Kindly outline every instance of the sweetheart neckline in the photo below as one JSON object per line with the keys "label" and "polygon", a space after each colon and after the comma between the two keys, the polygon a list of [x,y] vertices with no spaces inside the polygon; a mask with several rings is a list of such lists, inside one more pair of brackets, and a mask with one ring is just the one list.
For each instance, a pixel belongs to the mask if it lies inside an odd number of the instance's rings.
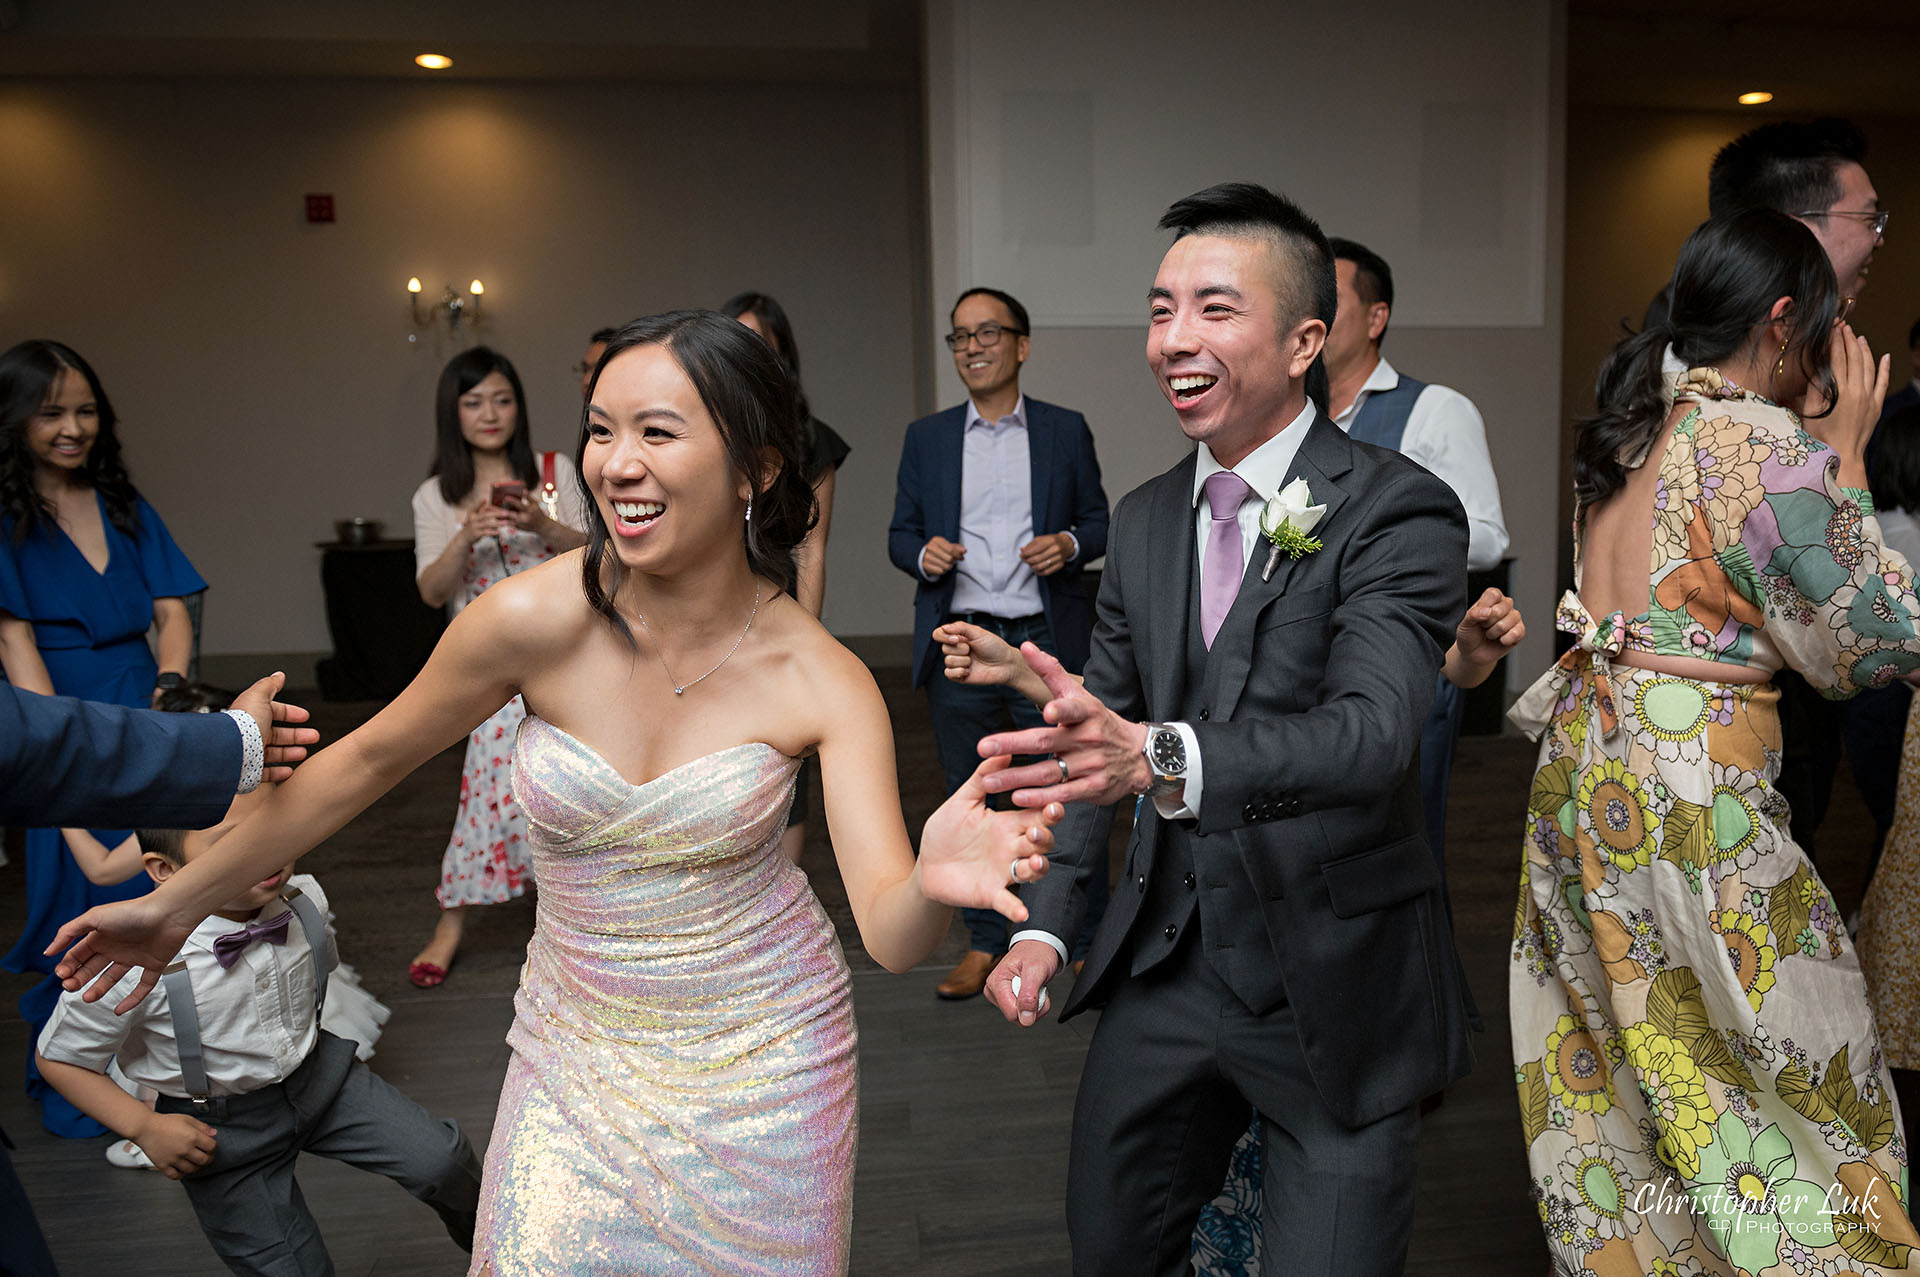
{"label": "sweetheart neckline", "polygon": [[768,742],[760,741],[746,741],[719,749],[683,762],[643,782],[633,782],[598,749],[569,731],[534,714],[528,714],[525,721],[538,724],[558,734],[587,754],[602,767],[632,790],[642,791],[699,763],[750,748],[760,748],[775,754],[791,763],[803,761],[786,754]]}

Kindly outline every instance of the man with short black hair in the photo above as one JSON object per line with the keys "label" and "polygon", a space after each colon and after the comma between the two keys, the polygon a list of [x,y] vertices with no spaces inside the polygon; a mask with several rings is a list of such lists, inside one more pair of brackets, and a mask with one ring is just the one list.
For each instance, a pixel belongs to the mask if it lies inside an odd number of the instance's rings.
{"label": "man with short black hair", "polygon": [[1076,1275],[1187,1273],[1194,1220],[1219,1187],[1251,1106],[1263,1123],[1266,1273],[1391,1273],[1403,1268],[1411,1228],[1418,1103],[1469,1069],[1467,1010],[1438,867],[1426,848],[1412,758],[1447,643],[1466,606],[1467,519],[1449,487],[1402,456],[1351,440],[1312,404],[1305,385],[1336,311],[1335,262],[1320,227],[1295,204],[1261,187],[1233,182],[1176,202],[1160,223],[1175,234],[1148,295],[1147,362],[1194,451],[1121,501],[1097,601],[1098,622],[1083,688],[1041,652],[1026,657],[1052,694],[1046,727],[982,739],[980,753],[1053,754],[988,779],[1023,808],[1055,800],[1072,804],[1055,832],[1055,873],[1022,891],[1031,917],[988,982],[988,996],[1011,1021],[1036,1023],[1043,986],[1064,966],[1087,878],[1104,870],[1113,803],[1141,795],[1126,866],[1062,1017],[1102,1005],[1076,1100],[1067,1203]]}
{"label": "man with short black hair", "polygon": [[[1497,566],[1509,543],[1482,418],[1474,404],[1456,390],[1403,375],[1380,354],[1394,302],[1393,272],[1386,261],[1362,244],[1338,237],[1331,239],[1339,301],[1323,352],[1329,377],[1329,411],[1335,423],[1355,439],[1402,453],[1448,484],[1465,508],[1469,526],[1468,570],[1481,571]],[[1420,760],[1422,797],[1431,848],[1443,865],[1448,783],[1465,704],[1464,692],[1443,677],[1437,681],[1434,704],[1422,734]]]}
{"label": "man with short black hair", "polygon": [[1864,285],[1871,258],[1882,241],[1887,219],[1863,164],[1866,147],[1865,135],[1849,121],[1828,117],[1809,122],[1779,121],[1759,126],[1724,146],[1716,155],[1709,172],[1709,215],[1719,216],[1751,207],[1774,208],[1808,224],[1829,255],[1843,297],[1857,297]]}
{"label": "man with short black hair", "polygon": [[[981,737],[1006,725],[1038,726],[1040,713],[1023,696],[1005,687],[963,686],[945,678],[943,652],[932,632],[947,621],[965,621],[989,630],[1014,644],[1029,640],[1055,652],[1076,673],[1085,662],[1092,625],[1083,568],[1106,551],[1108,510],[1092,436],[1082,414],[1022,395],[1019,375],[1032,347],[1026,307],[1004,290],[976,286],[962,293],[952,309],[946,342],[969,396],[966,403],[914,422],[906,429],[889,540],[890,559],[916,581],[913,682],[927,691],[937,752],[951,792],[968,781],[978,764],[973,747]],[[969,951],[935,989],[942,1000],[976,997],[1007,942],[1006,920],[992,909],[964,909]],[[1104,871],[1094,889],[1105,902]]]}

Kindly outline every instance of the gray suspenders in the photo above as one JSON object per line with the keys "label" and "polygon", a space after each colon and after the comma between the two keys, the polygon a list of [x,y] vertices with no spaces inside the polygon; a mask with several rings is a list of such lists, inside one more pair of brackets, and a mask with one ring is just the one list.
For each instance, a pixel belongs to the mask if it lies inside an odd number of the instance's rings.
{"label": "gray suspenders", "polygon": [[[177,1045],[183,1083],[190,1097],[197,1103],[204,1104],[210,1096],[199,1022],[189,974],[184,960],[176,960],[162,973],[161,982],[166,991]],[[315,974],[315,1021],[324,1002],[328,973],[325,962],[326,944],[325,922],[318,908],[296,887],[285,898],[298,918],[308,943]]]}

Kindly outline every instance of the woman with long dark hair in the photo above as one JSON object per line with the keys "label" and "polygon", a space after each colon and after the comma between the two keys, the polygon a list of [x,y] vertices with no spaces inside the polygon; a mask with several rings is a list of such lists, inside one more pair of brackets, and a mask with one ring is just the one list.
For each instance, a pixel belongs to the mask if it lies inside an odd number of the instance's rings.
{"label": "woman with long dark hair", "polygon": [[229,888],[314,845],[515,693],[529,705],[514,748],[516,789],[528,808],[541,900],[509,1038],[513,1053],[487,1155],[473,1273],[836,1273],[847,1265],[857,1094],[855,1034],[848,971],[833,929],[803,876],[777,849],[800,758],[818,753],[836,857],[866,952],[889,970],[906,971],[944,939],[955,903],[1026,917],[1007,885],[1041,876],[1059,810],[989,812],[982,778],[1009,760],[990,760],[926,822],[916,859],[901,813],[888,709],[868,670],[791,598],[790,559],[814,515],[790,378],[764,342],[715,312],[675,312],[634,322],[615,336],[597,371],[578,458],[592,500],[588,547],[491,588],[454,620],[421,676],[373,721],[302,765],[254,817],[147,897],[94,910],[63,933],[81,939],[66,961],[112,982],[126,972],[107,961],[172,952]]}
{"label": "woman with long dark hair", "polygon": [[[742,292],[724,302],[720,312],[734,318],[766,340],[789,373],[798,399],[798,415],[805,424],[806,477],[814,492],[816,520],[794,552],[796,574],[795,599],[816,618],[823,615],[826,547],[832,518],[837,471],[851,451],[849,444],[829,426],[813,414],[800,380],[800,356],[789,319],[783,307],[771,296],[757,292]],[[805,828],[810,812],[810,791],[815,764],[809,759],[796,783],[795,798],[782,844],[783,854],[797,863],[804,848]]]}
{"label": "woman with long dark hair", "polygon": [[[442,371],[436,397],[436,452],[429,476],[412,499],[418,587],[424,602],[458,613],[493,584],[586,542],[584,501],[572,463],[555,451],[536,455],[531,445],[522,385],[510,360],[482,345],[457,354]],[[435,897],[442,910],[432,938],[410,965],[409,978],[418,987],[434,987],[445,981],[460,942],[467,906],[501,903],[523,894],[530,879],[526,824],[512,793],[509,754],[525,708],[515,696],[469,736],[457,812]]]}
{"label": "woman with long dark hair", "polygon": [[[1833,697],[1880,684],[1920,667],[1913,569],[1885,548],[1867,490],[1863,451],[1886,387],[1887,368],[1843,322],[1829,259],[1805,225],[1768,209],[1708,221],[1685,241],[1674,273],[1668,322],[1624,340],[1599,372],[1596,414],[1578,424],[1574,455],[1576,590],[1563,597],[1556,621],[1577,645],[1522,698],[1512,716],[1543,742],[1531,795],[1511,969],[1512,1042],[1533,1188],[1557,1271],[1826,1272],[1865,1254],[1878,1262],[1919,1241],[1905,1210],[1906,1154],[1858,960],[1828,890],[1788,831],[1786,808],[1773,786],[1782,747],[1773,672],[1788,665]],[[1688,371],[1664,372],[1668,350]]]}
{"label": "woman with long dark hair", "polygon": [[[192,623],[183,598],[207,587],[174,542],[161,519],[135,488],[121,457],[116,414],[92,367],[72,348],[50,340],[28,340],[0,354],[0,662],[9,681],[26,690],[145,708],[164,690],[185,683],[193,646]],[[55,829],[33,829],[27,835],[28,922],[22,937],[3,962],[9,971],[52,971],[41,951],[61,920],[78,908],[143,893],[145,877],[111,886],[91,885]],[[52,1133],[82,1138],[104,1131],[40,1080],[28,1050],[28,1091],[41,1101],[43,1122]],[[59,997],[59,982],[48,979],[20,999],[32,1042]],[[128,831],[92,831],[108,845],[118,844]],[[146,639],[152,628],[158,655]]]}

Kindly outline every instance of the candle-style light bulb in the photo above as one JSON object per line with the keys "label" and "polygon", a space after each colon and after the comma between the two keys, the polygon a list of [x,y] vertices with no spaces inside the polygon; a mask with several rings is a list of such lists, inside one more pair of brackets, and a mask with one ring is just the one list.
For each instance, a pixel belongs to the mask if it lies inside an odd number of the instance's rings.
{"label": "candle-style light bulb", "polygon": [[421,293],[422,289],[421,282],[418,277],[410,277],[407,282],[407,291],[411,294],[417,295]]}
{"label": "candle-style light bulb", "polygon": [[481,280],[475,278],[470,285],[470,293],[477,297],[483,295],[485,290]]}

